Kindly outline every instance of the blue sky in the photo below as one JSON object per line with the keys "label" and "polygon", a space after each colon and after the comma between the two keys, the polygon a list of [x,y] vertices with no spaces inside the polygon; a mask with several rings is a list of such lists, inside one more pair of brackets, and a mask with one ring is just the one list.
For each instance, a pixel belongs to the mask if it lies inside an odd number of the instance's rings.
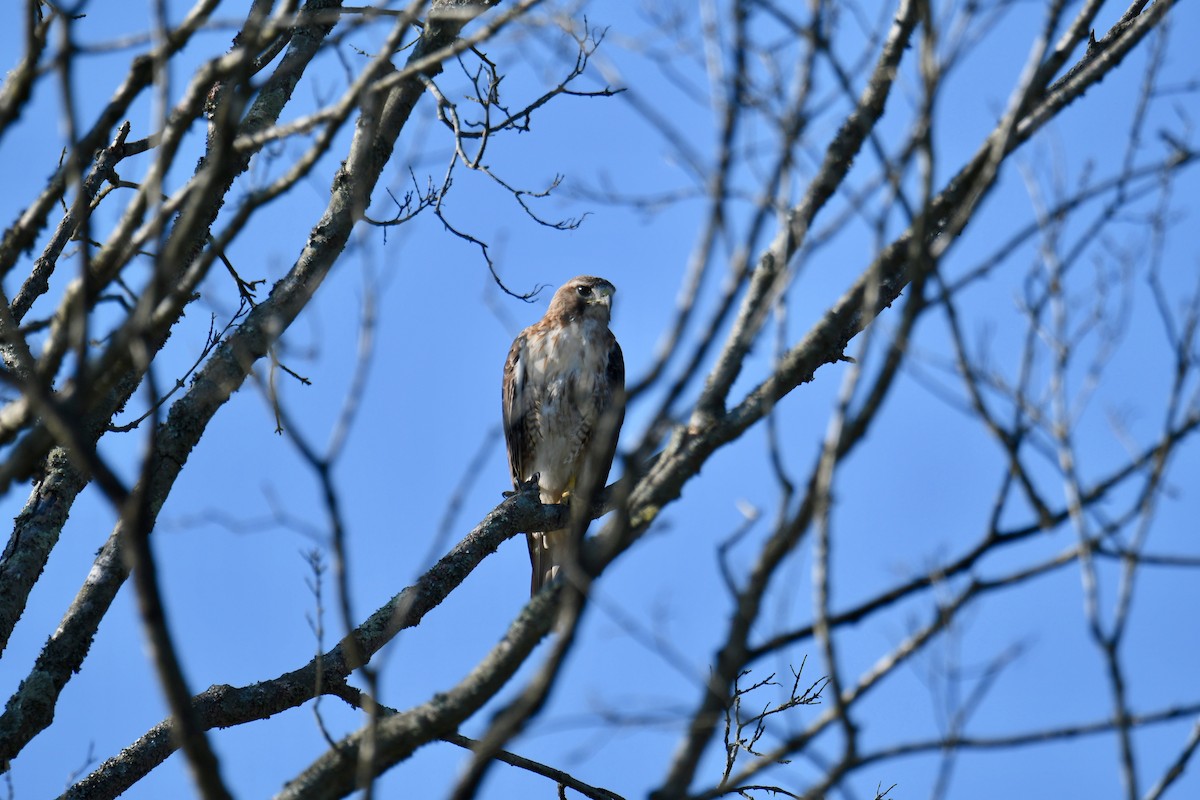
{"label": "blue sky", "polygon": [[[477,250],[427,214],[395,230],[362,227],[315,300],[284,337],[281,359],[314,385],[280,379],[284,402],[309,441],[326,442],[354,376],[363,296],[379,305],[368,382],[336,477],[347,517],[354,612],[360,620],[409,583],[499,501],[509,477],[498,430],[500,369],[513,335],[543,313],[550,289],[529,305],[499,294]],[[597,585],[595,605],[550,705],[511,749],[632,798],[658,783],[730,610],[714,552],[755,507],[763,516],[730,559],[746,568],[778,502],[761,426],[718,453],[648,533]],[[325,546],[326,525],[318,484],[275,423],[264,393],[248,382],[217,416],[177,484],[153,538],[166,600],[191,689],[268,679],[307,662],[317,646],[309,621],[316,609],[303,552]],[[500,274],[519,292],[591,272],[616,284],[614,324],[632,380],[646,373],[667,324],[699,223],[700,203],[683,202],[648,213],[585,199],[580,189],[610,184],[635,195],[694,188],[694,179],[623,98],[562,98],[539,110],[530,132],[493,141],[487,161],[504,178],[535,189],[564,174],[562,189],[536,206],[545,218],[589,215],[577,231],[555,231],[534,224],[485,177],[459,169],[444,211],[453,224],[488,242]],[[914,372],[905,372],[861,447],[836,479],[834,607],[846,607],[963,550],[983,532],[1005,462],[982,426],[934,396]],[[1111,712],[1100,659],[1085,635],[1078,566],[1072,565],[972,607],[955,631],[895,673],[860,709],[865,749],[937,734],[937,660],[957,655],[970,671],[1017,645],[1020,649],[967,730],[987,736],[1103,718]],[[127,587],[102,626],[84,667],[62,694],[54,725],[23,751],[10,773],[14,797],[55,795],[91,759],[107,759],[162,719],[165,710]],[[963,274],[1034,214],[1018,163],[1044,188],[1111,174],[1120,161],[1148,49],[1146,45],[1022,150],[944,265],[948,275]],[[501,548],[416,629],[401,634],[376,660],[383,703],[402,709],[454,684],[486,653],[527,599],[528,558],[519,537]],[[1129,319],[1103,384],[1080,421],[1081,473],[1094,478],[1120,465],[1126,446],[1112,429],[1114,415],[1142,447],[1159,432],[1170,365],[1145,281],[1137,279]],[[1200,660],[1200,630],[1188,618],[1200,597],[1191,571],[1160,569],[1143,573],[1125,652],[1135,710],[1193,701]],[[1103,735],[1014,751],[964,753],[957,766],[950,797],[1120,797],[1115,740]],[[947,86],[939,105],[937,184],[955,172],[996,122],[1042,18],[1040,7],[1024,3],[1008,10]],[[0,663],[0,690],[11,695],[86,575],[115,518],[100,494],[81,497]],[[238,797],[267,796],[326,748],[308,705],[267,721],[212,734],[228,783]],[[589,7],[588,23],[610,29],[599,57],[642,97],[650,98],[706,159],[713,153],[713,111],[688,99],[659,67],[622,46],[648,34],[644,17],[622,4]],[[327,158],[301,186],[266,210],[227,253],[244,277],[278,280],[290,266],[326,200],[336,158]],[[1036,249],[1028,244],[961,298],[967,334],[1001,374],[1013,375],[1021,332],[1017,300]],[[854,224],[806,263],[788,299],[787,341],[795,342],[865,267],[875,249],[870,230]],[[0,194],[0,217],[6,226],[55,165],[62,138],[52,86],[0,145],[9,191]],[[838,364],[788,396],[778,410],[785,460],[794,477],[803,478],[815,457],[846,366]],[[1153,551],[1197,554],[1199,450],[1181,449],[1151,537]],[[842,639],[843,670],[852,677],[867,670],[931,614],[931,594],[865,621]],[[159,361],[161,384],[183,373],[203,343],[211,313],[228,316],[233,297],[227,276],[214,270]],[[1196,173],[1184,171],[1170,201],[1175,234],[1163,256],[1163,275],[1177,299],[1196,287]],[[381,779],[382,796],[440,797],[464,762],[461,750],[437,743]],[[414,152],[418,178],[442,176],[446,140],[425,97],[384,179],[395,190],[410,186],[404,156]],[[537,95],[556,60],[540,36],[512,33],[488,52],[502,56],[512,100]],[[879,763],[852,776],[850,798],[896,783],[893,798],[928,797],[938,761],[924,756]],[[811,618],[810,555],[804,549],[786,565],[771,593],[765,622],[786,629]],[[1144,783],[1154,780],[1196,721],[1187,718],[1137,734]],[[85,120],[103,103],[130,56],[123,52],[88,58],[78,74]],[[1175,10],[1166,69],[1180,83],[1198,78],[1183,34],[1200,24],[1194,4]],[[485,786],[484,797],[553,797],[550,783],[498,765]],[[1145,221],[1131,212],[1096,245],[1096,264],[1124,250],[1147,254]],[[980,565],[985,579],[1072,544],[1062,531]],[[185,768],[177,755],[127,794],[134,798],[178,796],[186,790]],[[1155,105],[1147,131],[1181,131],[1197,113],[1194,93]],[[902,133],[916,93],[911,55],[879,133]],[[81,41],[107,41],[132,23],[95,3],[77,29]],[[176,93],[196,63],[224,50],[231,31],[222,28],[193,42],[174,76]],[[753,666],[756,679],[809,660],[805,675],[821,676],[816,645],[792,649]],[[951,355],[943,318],[933,314],[918,327],[916,347],[933,362]],[[329,58],[298,89],[299,108],[341,86],[341,67]],[[488,447],[445,541],[436,542],[447,502],[479,449]],[[142,433],[106,438],[102,450],[127,475],[134,474]],[[732,393],[738,399],[770,371],[770,343],[761,342]],[[627,416],[622,446],[637,442],[660,395],[653,394]],[[360,717],[325,699],[320,710],[335,735],[356,729]],[[804,756],[770,776],[795,789],[818,773]],[[820,153],[841,116],[814,119],[805,152]],[[772,735],[800,728],[823,710],[820,706],[783,715]],[[710,312],[725,266],[719,262],[702,295],[701,320]],[[18,53],[20,29],[0,29],[0,53]],[[142,104],[131,139],[147,135],[153,112]],[[0,500],[14,516],[27,498],[17,486]],[[715,781],[722,764],[714,746],[700,776]],[[1175,787],[1175,797],[1193,796],[1200,785],[1191,773]],[[877,164],[864,153],[850,179],[862,180]],[[97,228],[113,224],[119,205],[101,205]],[[463,727],[472,736],[487,726],[490,707]],[[961,386],[931,366],[924,371],[961,396]],[[367,51],[378,38],[363,32],[346,41]],[[1097,288],[1082,278],[1071,289],[1081,301]],[[1138,163],[1166,153],[1160,142],[1148,144]],[[794,190],[801,191],[813,164],[801,162]],[[325,649],[340,633],[329,609]],[[178,186],[200,151],[181,157]],[[387,199],[377,191],[372,213],[387,215]],[[881,317],[880,334],[896,324],[895,309]],[[829,758],[834,741],[825,737],[813,749]],[[753,166],[738,173],[739,184],[753,186]],[[1099,15],[1106,26],[1121,12],[1115,5]],[[1068,223],[1066,237],[1082,235],[1082,223]],[[1019,507],[1009,522],[1030,521]]]}

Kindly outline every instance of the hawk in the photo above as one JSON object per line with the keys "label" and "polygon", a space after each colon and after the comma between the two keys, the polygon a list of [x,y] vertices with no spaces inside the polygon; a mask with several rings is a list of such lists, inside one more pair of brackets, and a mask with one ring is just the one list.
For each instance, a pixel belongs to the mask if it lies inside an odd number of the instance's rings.
{"label": "hawk", "polygon": [[[503,421],[512,480],[516,489],[537,475],[542,503],[557,504],[567,499],[577,484],[592,485],[580,479],[584,470],[597,470],[602,488],[614,458],[617,436],[624,414],[624,363],[621,349],[608,327],[615,288],[609,281],[593,276],[578,276],[557,289],[543,318],[520,333],[512,344],[505,364],[502,389]],[[554,578],[567,558],[569,529],[527,534],[532,570],[531,595]],[[606,437],[602,442],[594,437],[597,433]]]}

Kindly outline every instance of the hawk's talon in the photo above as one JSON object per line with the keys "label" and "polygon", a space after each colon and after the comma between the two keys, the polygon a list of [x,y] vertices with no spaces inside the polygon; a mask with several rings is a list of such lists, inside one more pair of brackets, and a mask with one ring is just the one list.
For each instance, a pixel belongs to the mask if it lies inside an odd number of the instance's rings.
{"label": "hawk's talon", "polygon": [[539,490],[540,486],[539,481],[540,477],[540,473],[534,473],[531,477],[529,481],[518,481],[515,489],[503,491],[502,496],[507,499],[515,496],[527,491]]}

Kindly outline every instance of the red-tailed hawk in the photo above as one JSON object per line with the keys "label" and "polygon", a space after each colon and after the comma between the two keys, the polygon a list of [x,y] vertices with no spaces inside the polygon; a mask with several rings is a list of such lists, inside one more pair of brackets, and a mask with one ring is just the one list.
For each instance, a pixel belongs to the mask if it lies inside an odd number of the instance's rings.
{"label": "red-tailed hawk", "polygon": [[[598,487],[603,487],[614,456],[617,436],[624,413],[624,365],[622,351],[608,326],[615,287],[605,279],[580,275],[557,290],[542,320],[524,330],[513,343],[505,364],[502,391],[504,428],[514,489],[538,475],[541,500],[548,505],[562,502],[580,484],[584,468],[599,470]],[[569,530],[528,533],[528,543],[532,567],[531,593],[536,594],[544,584],[554,578],[567,557]],[[600,427],[612,433],[602,441],[592,439]]]}

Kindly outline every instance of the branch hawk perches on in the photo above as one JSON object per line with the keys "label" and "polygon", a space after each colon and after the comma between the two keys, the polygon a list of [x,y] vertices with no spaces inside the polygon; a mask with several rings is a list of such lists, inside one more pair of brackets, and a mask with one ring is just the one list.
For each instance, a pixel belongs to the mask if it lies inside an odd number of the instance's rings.
{"label": "branch hawk perches on", "polygon": [[[503,385],[503,419],[511,473],[515,489],[538,474],[541,500],[547,504],[559,504],[579,486],[593,485],[602,489],[615,453],[617,437],[624,414],[624,365],[622,351],[608,326],[615,287],[605,279],[580,275],[562,286],[555,294],[543,319],[523,331],[514,341],[505,363]],[[536,592],[555,577],[567,557],[569,528],[527,534],[532,568],[531,594]],[[592,469],[598,471],[598,480],[591,482]]]}

